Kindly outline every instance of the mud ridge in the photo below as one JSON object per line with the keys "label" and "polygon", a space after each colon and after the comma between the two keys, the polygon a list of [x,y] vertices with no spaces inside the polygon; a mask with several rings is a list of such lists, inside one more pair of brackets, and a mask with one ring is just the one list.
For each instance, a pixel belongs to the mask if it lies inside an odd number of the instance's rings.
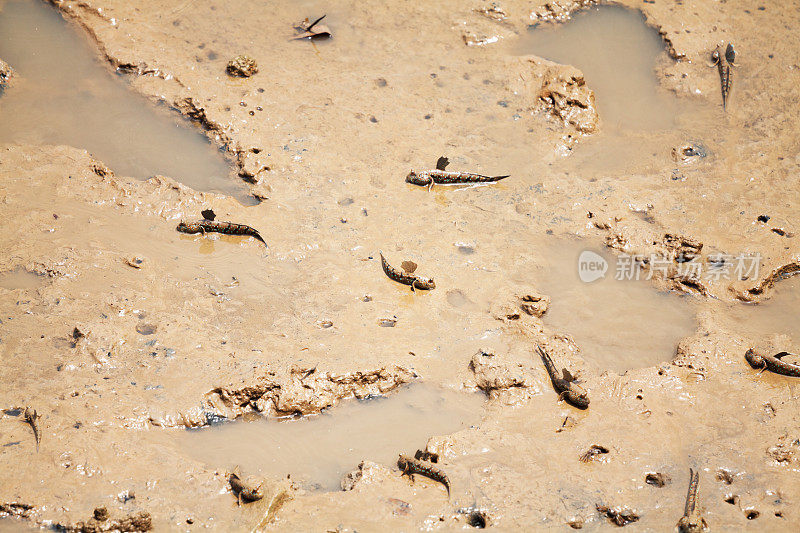
{"label": "mud ridge", "polygon": [[[344,399],[351,398],[363,399],[386,394],[418,377],[413,371],[396,366],[369,371],[361,371],[344,374],[322,373],[314,368],[308,369],[292,368],[286,375],[278,376],[274,371],[260,377],[254,385],[218,387],[208,393],[206,399],[209,406],[220,418],[233,419],[253,410],[267,416],[307,415],[317,414]],[[184,426],[197,427],[209,424],[209,416],[190,419],[184,418]]]}
{"label": "mud ridge", "polygon": [[553,21],[554,22],[564,22],[570,19],[573,13],[581,9],[599,4],[598,0],[555,0],[546,3],[537,9],[531,11],[529,18],[532,23]]}
{"label": "mud ridge", "polygon": [[742,290],[730,286],[730,291],[734,294],[737,299],[748,302],[754,302],[771,290],[777,282],[796,275],[800,272],[800,259],[795,259],[790,262],[782,265],[774,269],[757,284],[748,289]]}
{"label": "mud ridge", "polygon": [[[592,225],[606,234],[605,245],[609,248],[630,255],[642,271],[652,274],[652,280],[664,290],[669,290],[700,295],[706,297],[715,297],[709,282],[682,265],[691,261],[702,262],[704,258],[701,253],[705,244],[691,237],[667,231],[662,234],[660,238],[655,237],[650,229],[636,240],[630,228],[619,228],[615,219],[604,222],[597,220],[595,215],[591,212]],[[652,260],[659,260],[659,265],[654,265]],[[682,268],[686,268],[687,272],[681,272]]]}

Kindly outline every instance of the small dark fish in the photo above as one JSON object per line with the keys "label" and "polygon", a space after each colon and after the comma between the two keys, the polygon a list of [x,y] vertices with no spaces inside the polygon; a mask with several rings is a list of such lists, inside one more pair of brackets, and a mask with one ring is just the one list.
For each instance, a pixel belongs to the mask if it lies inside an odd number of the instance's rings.
{"label": "small dark fish", "polygon": [[711,57],[712,61],[712,66],[717,65],[720,78],[723,104],[723,108],[726,109],[728,97],[732,87],[732,69],[735,65],[735,50],[730,42],[726,48],[723,55],[722,47],[718,45]]}
{"label": "small dark fish", "polygon": [[413,273],[416,268],[416,264],[412,262],[403,262],[404,268],[410,268],[411,270],[405,270],[401,271],[396,269],[389,265],[381,251],[380,253],[383,271],[389,278],[400,283],[411,286],[412,291],[416,289],[427,290],[431,290],[435,288],[435,283],[433,279],[420,276]]}
{"label": "small dark fish", "polygon": [[254,487],[243,481],[236,473],[237,467],[229,475],[228,481],[234,494],[237,496],[237,504],[241,505],[242,500],[246,503],[250,502],[257,501],[263,498],[263,493],[261,490],[261,485]]}
{"label": "small dark fish", "polygon": [[24,421],[29,424],[33,431],[36,444],[37,453],[39,451],[40,439],[40,433],[37,421],[40,417],[35,409],[31,409],[30,407],[26,407],[24,413]]}
{"label": "small dark fish", "polygon": [[745,357],[749,364],[754,368],[763,370],[768,370],[775,373],[795,377],[800,377],[800,366],[782,361],[782,357],[793,354],[783,351],[774,355],[770,355],[757,352],[755,349],[751,348],[746,351]]}
{"label": "small dark fish", "polygon": [[561,377],[549,355],[541,346],[537,345],[537,350],[545,366],[554,388],[559,394],[559,400],[564,399],[569,403],[578,408],[585,409],[589,407],[589,399],[587,394],[581,387],[576,384],[576,378],[564,367]]}
{"label": "small dark fish", "polygon": [[444,485],[447,491],[448,499],[450,495],[450,482],[448,476],[441,470],[423,461],[401,454],[397,462],[398,466],[402,471],[402,475],[408,475],[413,483],[413,475],[418,474],[427,477]]}
{"label": "small dark fish", "polygon": [[443,156],[437,160],[436,170],[418,171],[412,171],[406,176],[406,181],[416,185],[432,187],[433,183],[442,184],[465,184],[474,183],[495,182],[503,179],[509,177],[509,175],[495,176],[487,176],[473,173],[463,172],[450,172],[445,170],[449,163],[449,159]]}
{"label": "small dark fish", "polygon": [[217,222],[212,220],[204,219],[202,220],[189,222],[181,221],[176,228],[180,232],[190,234],[195,234],[199,233],[204,234],[207,232],[214,232],[231,235],[244,235],[253,237],[265,244],[266,243],[257,230],[249,226],[230,222]]}
{"label": "small dark fish", "polygon": [[696,507],[697,499],[697,493],[699,481],[699,473],[690,468],[690,482],[686,498],[684,515],[678,522],[677,527],[681,533],[700,533],[708,528],[706,522]]}

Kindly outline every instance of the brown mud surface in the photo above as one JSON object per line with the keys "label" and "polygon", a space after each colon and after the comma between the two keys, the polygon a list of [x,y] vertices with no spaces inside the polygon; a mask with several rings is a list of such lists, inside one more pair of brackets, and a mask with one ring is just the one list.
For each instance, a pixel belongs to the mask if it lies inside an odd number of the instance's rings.
{"label": "brown mud surface", "polygon": [[[747,347],[797,351],[800,339],[787,319],[800,309],[786,277],[800,270],[796,211],[800,170],[798,125],[800,13],[795,4],[697,1],[627,0],[665,40],[665,51],[653,66],[659,86],[688,110],[668,129],[610,135],[589,79],[574,67],[512,52],[533,23],[560,19],[588,2],[566,1],[293,3],[162,1],[86,0],[52,2],[94,45],[109,68],[127,72],[133,89],[192,118],[237,162],[239,173],[262,203],[248,208],[229,196],[195,191],[164,175],[143,181],[118,174],[81,148],[14,143],[0,146],[0,518],[0,529],[11,523],[101,528],[95,509],[105,507],[118,525],[159,530],[452,530],[486,523],[498,529],[614,529],[607,516],[638,516],[630,530],[671,530],[682,516],[690,466],[700,472],[699,508],[712,529],[792,530],[800,526],[800,422],[797,379],[754,370],[743,360]],[[305,415],[326,412],[351,399],[390,395],[417,381],[466,395],[483,390],[487,403],[472,426],[415,445],[436,456],[452,485],[449,501],[440,484],[418,476],[413,484],[391,463],[368,456],[353,464],[341,491],[322,490],[281,476],[263,475],[262,500],[238,506],[227,481],[235,456],[216,468],[175,446],[172,437],[232,417]],[[667,262],[648,282],[654,291],[674,291],[689,299],[693,325],[660,363],[619,373],[583,356],[578,334],[553,328],[544,309],[559,303],[535,275],[557,263],[549,251],[576,236],[592,247],[638,256],[644,272],[656,270],[649,257]],[[512,177],[488,186],[423,188],[404,183],[408,170],[431,168],[443,154],[453,169]],[[715,254],[760,254],[759,275],[744,280],[714,279],[680,272],[682,260],[716,263]],[[534,349],[536,342],[579,377],[592,402],[584,411],[559,401]],[[211,208],[220,220],[252,225],[269,246],[247,237],[178,234],[176,223]],[[378,250],[397,262],[412,260],[437,288],[414,293],[382,274]],[[722,112],[718,72],[707,65],[711,49],[732,40],[738,56],[727,114]],[[296,22],[324,14],[333,39],[315,42],[292,40]],[[259,71],[244,79],[226,74],[227,62],[241,54],[256,60]],[[21,414],[28,405],[39,412],[40,450]],[[615,336],[586,317],[588,336]],[[627,323],[629,328],[659,329],[658,318]],[[763,309],[785,321],[750,320]],[[609,450],[581,462],[592,445]],[[596,311],[614,313],[624,301]]]}

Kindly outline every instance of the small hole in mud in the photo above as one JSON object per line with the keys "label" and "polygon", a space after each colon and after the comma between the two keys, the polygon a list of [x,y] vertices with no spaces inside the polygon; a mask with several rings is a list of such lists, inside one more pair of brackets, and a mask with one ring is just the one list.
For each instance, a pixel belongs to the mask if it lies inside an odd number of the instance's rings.
{"label": "small hole in mud", "polygon": [[775,518],[776,517],[782,518],[783,516],[783,515],[782,511],[776,511],[774,514]]}
{"label": "small hole in mud", "polygon": [[753,520],[759,517],[760,513],[756,510],[752,509],[746,511],[746,518],[749,520]]}
{"label": "small hole in mud", "polygon": [[737,498],[735,495],[729,495],[723,500],[727,503],[734,505],[736,504]]}
{"label": "small hole in mud", "polygon": [[487,517],[485,513],[478,511],[473,511],[468,517],[468,524],[472,527],[481,529],[486,528],[487,524]]}

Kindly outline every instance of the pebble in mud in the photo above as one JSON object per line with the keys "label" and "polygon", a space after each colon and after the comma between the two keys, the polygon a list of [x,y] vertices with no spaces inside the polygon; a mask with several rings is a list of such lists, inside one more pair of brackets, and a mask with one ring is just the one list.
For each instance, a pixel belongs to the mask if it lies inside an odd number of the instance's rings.
{"label": "pebble in mud", "polygon": [[246,55],[239,55],[227,63],[226,71],[230,76],[237,77],[242,77],[244,78],[252,76],[258,72],[257,64],[255,60]]}

